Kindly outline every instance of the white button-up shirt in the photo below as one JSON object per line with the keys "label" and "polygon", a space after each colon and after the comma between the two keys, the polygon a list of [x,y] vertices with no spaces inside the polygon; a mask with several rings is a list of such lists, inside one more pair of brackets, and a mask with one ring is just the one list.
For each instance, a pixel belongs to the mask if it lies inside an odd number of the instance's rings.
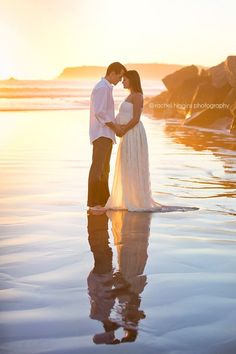
{"label": "white button-up shirt", "polygon": [[109,81],[104,78],[102,78],[95,86],[91,94],[90,101],[90,126],[89,130],[90,138],[91,145],[93,141],[100,137],[106,137],[111,139],[116,144],[115,132],[105,124],[111,122],[115,123],[115,112],[113,96],[112,91],[113,93],[113,85]]}

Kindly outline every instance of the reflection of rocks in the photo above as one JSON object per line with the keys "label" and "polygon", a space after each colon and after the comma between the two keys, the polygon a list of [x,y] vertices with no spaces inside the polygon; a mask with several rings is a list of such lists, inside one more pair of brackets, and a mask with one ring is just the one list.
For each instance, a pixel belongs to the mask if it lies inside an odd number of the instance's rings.
{"label": "reflection of rocks", "polygon": [[[93,339],[95,344],[119,344],[125,342],[131,342],[135,341],[138,334],[138,325],[140,320],[145,318],[144,311],[140,310],[141,302],[141,294],[146,284],[146,275],[143,274],[147,259],[147,251],[151,217],[151,213],[132,213],[124,211],[107,212],[112,224],[112,230],[114,237],[114,243],[117,249],[118,261],[118,269],[115,270],[112,264],[113,253],[109,244],[108,223],[108,218],[106,214],[100,215],[101,216],[88,214],[88,230],[90,247],[94,257],[94,267],[88,277],[88,291],[90,298],[91,308],[90,317],[101,322],[104,328],[103,332],[95,335]],[[116,338],[115,333],[118,328],[123,328],[124,334],[122,339]]]}
{"label": "reflection of rocks", "polygon": [[235,131],[236,109],[235,110],[236,98],[236,56],[229,56],[225,61],[211,68],[199,71],[197,67],[193,65],[185,67],[163,78],[163,82],[168,90],[159,95],[145,101],[144,112],[151,113],[154,117],[161,118],[165,117],[186,118],[183,124],[192,125],[210,128],[225,129],[230,129],[232,133]]}
{"label": "reflection of rocks", "polygon": [[235,138],[228,135],[220,134],[215,134],[214,132],[194,129],[195,128],[189,128],[183,125],[175,124],[172,121],[171,124],[166,123],[165,128],[166,134],[172,138],[175,142],[179,144],[183,144],[188,147],[190,147],[197,151],[210,150],[214,154],[220,154],[220,156],[224,157],[224,152],[226,154],[225,150],[229,151],[229,154],[236,151],[236,143]]}
{"label": "reflection of rocks", "polygon": [[215,134],[215,132],[200,130],[196,129],[193,127],[187,127],[183,125],[179,125],[176,120],[176,125],[172,120],[171,124],[166,123],[165,128],[165,132],[175,143],[182,144],[193,149],[197,151],[202,151],[206,150],[211,151],[214,156],[215,156],[223,162],[223,166],[226,175],[229,175],[225,179],[222,177],[215,177],[210,179],[208,183],[209,183],[221,186],[226,191],[219,196],[226,196],[230,198],[236,198],[236,183],[234,177],[236,173],[234,159],[235,161],[236,142],[235,138],[229,135],[221,134]]}

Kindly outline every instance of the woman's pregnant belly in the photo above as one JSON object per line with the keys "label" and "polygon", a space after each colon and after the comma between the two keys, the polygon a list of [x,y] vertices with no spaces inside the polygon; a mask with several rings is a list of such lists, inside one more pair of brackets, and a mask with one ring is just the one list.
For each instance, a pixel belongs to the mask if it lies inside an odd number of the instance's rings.
{"label": "woman's pregnant belly", "polygon": [[116,123],[119,124],[124,125],[128,123],[129,123],[129,121],[133,118],[129,115],[131,114],[119,113],[118,114],[116,117]]}

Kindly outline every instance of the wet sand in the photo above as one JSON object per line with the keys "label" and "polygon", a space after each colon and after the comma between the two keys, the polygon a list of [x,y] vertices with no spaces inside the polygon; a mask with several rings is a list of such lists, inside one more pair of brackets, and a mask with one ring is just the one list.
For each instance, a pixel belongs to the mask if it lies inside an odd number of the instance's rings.
{"label": "wet sand", "polygon": [[[87,178],[91,157],[91,149],[88,138],[88,110],[75,111],[11,112],[0,114],[0,135],[1,192],[0,205],[1,253],[1,312],[0,325],[2,353],[21,354],[49,353],[53,354],[120,353],[223,354],[233,354],[236,350],[235,332],[236,322],[236,268],[235,251],[236,139],[230,136],[187,128],[182,128],[174,120],[167,123],[143,117],[143,122],[148,135],[152,186],[155,199],[164,204],[194,206],[199,207],[199,211],[164,213],[126,213],[116,212],[101,216],[88,216],[86,210]],[[116,145],[113,150],[111,171],[114,167]],[[118,344],[101,344],[105,341]]]}

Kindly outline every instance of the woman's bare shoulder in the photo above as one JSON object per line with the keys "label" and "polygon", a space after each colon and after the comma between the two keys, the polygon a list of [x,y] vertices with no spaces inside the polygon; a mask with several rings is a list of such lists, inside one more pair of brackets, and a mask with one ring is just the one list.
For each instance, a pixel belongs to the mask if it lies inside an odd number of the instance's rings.
{"label": "woman's bare shoulder", "polygon": [[131,95],[131,97],[143,97],[143,94],[140,92],[133,92]]}
{"label": "woman's bare shoulder", "polygon": [[132,93],[132,94],[131,98],[133,103],[142,104],[143,102],[143,94],[139,92],[135,92],[137,93]]}

